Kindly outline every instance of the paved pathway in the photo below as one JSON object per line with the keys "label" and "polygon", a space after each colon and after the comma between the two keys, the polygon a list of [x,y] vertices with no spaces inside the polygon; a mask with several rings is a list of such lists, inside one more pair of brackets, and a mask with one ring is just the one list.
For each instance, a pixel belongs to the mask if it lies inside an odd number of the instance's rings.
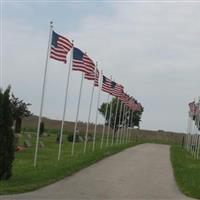
{"label": "paved pathway", "polygon": [[167,199],[180,200],[189,200],[190,198],[185,197],[178,189],[174,179],[169,154],[169,146],[165,145],[151,144],[142,144],[124,151],[113,156],[107,158],[67,178],[56,183],[33,192],[23,194],[0,197],[3,200],[45,200],[86,200],[105,200],[109,199],[118,200],[130,200],[128,199],[143,200],[149,199],[156,200],[163,200]]}

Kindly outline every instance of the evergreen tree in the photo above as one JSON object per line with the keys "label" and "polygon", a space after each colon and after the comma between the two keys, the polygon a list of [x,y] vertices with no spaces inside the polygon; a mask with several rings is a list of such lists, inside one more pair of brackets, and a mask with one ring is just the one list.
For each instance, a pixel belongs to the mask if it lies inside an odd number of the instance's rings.
{"label": "evergreen tree", "polygon": [[10,178],[12,174],[12,165],[14,158],[15,147],[14,142],[14,134],[12,129],[13,123],[12,111],[11,107],[10,94],[10,88],[6,89],[4,93],[0,90],[0,180],[5,180]]}

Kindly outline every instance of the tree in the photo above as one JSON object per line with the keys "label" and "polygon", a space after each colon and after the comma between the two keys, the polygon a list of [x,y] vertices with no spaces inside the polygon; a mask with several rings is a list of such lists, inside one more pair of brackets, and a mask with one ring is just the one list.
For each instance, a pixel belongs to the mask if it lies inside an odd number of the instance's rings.
{"label": "tree", "polygon": [[12,109],[10,98],[10,87],[6,89],[4,93],[0,90],[0,180],[5,180],[10,178],[12,174],[12,165],[14,158],[15,147],[14,142],[14,134],[12,129],[13,123]]}
{"label": "tree", "polygon": [[[122,121],[127,123],[124,123],[126,127],[127,126],[132,127],[136,126],[140,127],[139,126],[141,119],[142,114],[144,109],[143,110],[143,106],[141,110],[142,111],[134,111],[133,114],[129,116],[129,113],[130,112],[126,112],[125,115],[125,119],[120,118],[120,112],[121,102],[118,103],[118,108],[116,118],[115,132],[120,128],[119,125],[120,124],[121,126],[122,122]],[[111,122],[110,125],[113,130],[115,122],[115,117],[117,105],[117,98],[112,98],[111,102],[107,103],[104,103],[100,106],[99,111],[103,116],[106,120],[106,125],[108,125],[109,121],[111,105],[112,102],[111,118]],[[107,115],[106,114],[106,107],[108,104]],[[133,117],[129,117],[131,116]],[[130,119],[132,118],[132,120]]]}
{"label": "tree", "polygon": [[12,107],[13,117],[15,121],[15,133],[20,133],[21,131],[22,118],[23,119],[25,117],[31,116],[33,114],[28,110],[28,106],[32,105],[30,103],[26,103],[22,100],[19,100],[19,98],[15,97],[13,93],[12,95],[11,101]]}

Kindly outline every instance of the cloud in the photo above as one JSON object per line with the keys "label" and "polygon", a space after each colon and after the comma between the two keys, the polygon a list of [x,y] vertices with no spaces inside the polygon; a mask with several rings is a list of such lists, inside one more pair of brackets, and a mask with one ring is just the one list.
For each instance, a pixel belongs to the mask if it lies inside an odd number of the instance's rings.
{"label": "cloud", "polygon": [[[112,14],[106,14],[102,11],[95,15],[95,12],[86,15],[81,12],[81,8],[76,4],[70,14],[66,13],[64,14],[67,26],[67,18],[76,13],[76,7],[78,7],[80,12],[76,20],[79,26],[75,26],[71,29],[64,28],[62,33],[71,39],[75,39],[75,45],[81,48],[89,54],[94,60],[99,62],[99,66],[107,76],[112,75],[115,80],[125,86],[127,92],[141,101],[145,109],[143,117],[142,127],[148,129],[164,129],[178,131],[185,131],[186,127],[187,113],[187,103],[198,95],[199,81],[199,58],[200,42],[199,38],[200,26],[196,21],[200,18],[199,8],[200,4],[190,3],[163,3],[118,3],[108,4]],[[34,26],[23,21],[10,17],[5,21],[4,34],[4,63],[6,82],[12,84],[14,92],[19,96],[24,98],[33,104],[32,108],[35,113],[38,113],[42,79],[43,75],[48,31],[46,27],[38,30],[39,22],[33,22]],[[55,61],[51,60],[49,66],[46,97],[45,104],[45,115],[55,118],[61,118],[63,105],[67,68],[63,65]],[[75,117],[80,78],[80,73],[72,72],[70,87],[70,93],[67,119],[74,121]],[[84,82],[83,97],[81,102],[80,119],[86,121],[88,112],[91,84],[87,81]],[[63,19],[59,19],[59,10],[55,8],[54,16],[58,24],[56,27],[61,27],[63,23]],[[106,94],[102,94],[101,102],[106,100]],[[36,14],[41,17],[42,24],[42,10]],[[94,121],[95,110],[93,108],[93,119]],[[49,15],[47,6],[47,17]]]}

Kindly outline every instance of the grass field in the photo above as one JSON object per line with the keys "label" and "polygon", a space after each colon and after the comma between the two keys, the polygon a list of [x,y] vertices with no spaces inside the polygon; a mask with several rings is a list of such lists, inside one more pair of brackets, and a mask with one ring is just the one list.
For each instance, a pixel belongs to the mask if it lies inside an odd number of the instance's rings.
{"label": "grass field", "polygon": [[171,145],[171,159],[177,184],[182,192],[191,197],[200,199],[200,160],[198,160],[194,159],[190,153],[189,153],[184,149],[179,146],[175,145]]}
{"label": "grass field", "polygon": [[[50,136],[42,139],[45,147],[39,149],[38,156],[38,164],[36,168],[33,167],[33,162],[34,148],[35,137],[32,137],[32,141],[33,147],[28,148],[21,152],[17,152],[13,167],[13,177],[9,180],[0,182],[0,194],[8,194],[25,192],[33,190],[57,181],[63,178],[72,174],[80,169],[85,167],[102,159],[107,156],[111,155],[120,151],[124,149],[135,145],[136,143],[123,144],[123,145],[104,147],[101,151],[99,142],[96,143],[96,147],[95,152],[92,152],[92,142],[88,143],[87,153],[84,156],[83,151],[83,142],[75,144],[75,153],[73,157],[71,155],[71,149],[72,143],[68,142],[64,134],[64,141],[62,147],[61,161],[57,161],[58,149],[58,144],[54,141],[56,141],[56,136],[54,133]],[[22,136],[20,143],[23,143],[24,139]]]}
{"label": "grass field", "polygon": [[[187,195],[193,197],[200,199],[200,161],[193,158],[186,150],[181,147],[181,140],[174,140],[173,144],[169,138],[163,137],[142,138],[134,136],[134,142],[122,145],[105,147],[100,151],[100,138],[97,137],[95,152],[92,152],[92,142],[88,143],[87,153],[83,155],[83,142],[76,143],[75,148],[75,153],[73,157],[71,155],[71,151],[72,143],[67,141],[67,133],[65,132],[63,139],[62,152],[60,161],[57,160],[58,150],[58,145],[56,142],[56,136],[53,132],[58,132],[52,130],[50,136],[42,138],[45,147],[39,148],[38,157],[38,164],[36,168],[33,167],[33,160],[35,144],[35,135],[30,139],[33,146],[29,148],[25,148],[25,150],[21,152],[17,152],[15,156],[16,157],[13,166],[13,175],[11,179],[7,181],[0,181],[0,194],[9,194],[26,192],[37,189],[41,187],[57,181],[74,173],[75,172],[108,156],[118,152],[126,148],[143,143],[158,143],[171,145],[171,159],[177,183],[181,191]],[[22,146],[25,138],[23,133],[23,137],[19,141]]]}

